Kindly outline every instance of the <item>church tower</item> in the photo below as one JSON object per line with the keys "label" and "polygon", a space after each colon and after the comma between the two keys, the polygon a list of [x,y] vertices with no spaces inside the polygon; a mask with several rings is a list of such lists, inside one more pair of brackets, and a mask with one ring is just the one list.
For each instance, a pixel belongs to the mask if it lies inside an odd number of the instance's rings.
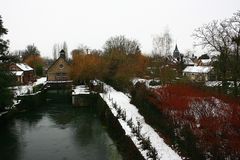
{"label": "church tower", "polygon": [[65,59],[66,58],[65,51],[63,49],[59,52],[60,54],[59,58],[60,57],[61,57]]}
{"label": "church tower", "polygon": [[178,49],[177,45],[176,43],[175,49],[173,53],[173,58],[175,58],[179,59],[180,57],[180,53]]}

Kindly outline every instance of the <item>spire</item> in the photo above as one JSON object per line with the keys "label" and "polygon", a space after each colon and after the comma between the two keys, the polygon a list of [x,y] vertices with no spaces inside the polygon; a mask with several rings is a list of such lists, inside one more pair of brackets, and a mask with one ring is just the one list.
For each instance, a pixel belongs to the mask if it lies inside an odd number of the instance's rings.
{"label": "spire", "polygon": [[179,52],[177,45],[178,44],[176,44],[174,52]]}
{"label": "spire", "polygon": [[173,57],[175,58],[179,58],[180,57],[180,53],[178,49],[177,45],[176,43],[175,49],[173,53]]}

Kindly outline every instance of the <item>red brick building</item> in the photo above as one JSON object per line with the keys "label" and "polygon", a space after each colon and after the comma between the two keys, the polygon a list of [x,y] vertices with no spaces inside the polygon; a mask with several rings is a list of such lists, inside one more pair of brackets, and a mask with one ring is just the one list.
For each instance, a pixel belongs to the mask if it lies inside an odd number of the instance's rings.
{"label": "red brick building", "polygon": [[33,68],[32,68],[26,64],[24,63],[12,63],[9,67],[9,68],[12,73],[16,75],[17,79],[17,81],[21,84],[28,84],[33,82],[36,81],[34,72]]}

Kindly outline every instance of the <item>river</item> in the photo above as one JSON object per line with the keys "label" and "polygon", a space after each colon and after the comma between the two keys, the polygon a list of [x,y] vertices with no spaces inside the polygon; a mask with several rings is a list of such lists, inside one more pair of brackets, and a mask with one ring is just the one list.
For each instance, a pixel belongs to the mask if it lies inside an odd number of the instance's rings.
{"label": "river", "polygon": [[41,106],[30,110],[23,110],[7,120],[1,121],[0,126],[0,160],[122,160],[121,154],[118,151],[116,146],[110,137],[106,129],[102,124],[96,112],[95,107],[90,107],[74,108],[71,104],[65,103],[48,102]]}

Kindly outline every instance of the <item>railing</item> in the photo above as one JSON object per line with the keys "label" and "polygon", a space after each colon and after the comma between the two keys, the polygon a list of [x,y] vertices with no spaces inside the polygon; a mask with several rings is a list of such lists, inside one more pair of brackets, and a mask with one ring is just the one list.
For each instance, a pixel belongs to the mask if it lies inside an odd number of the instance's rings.
{"label": "railing", "polygon": [[64,81],[69,80],[68,76],[55,76],[55,79],[58,81]]}

